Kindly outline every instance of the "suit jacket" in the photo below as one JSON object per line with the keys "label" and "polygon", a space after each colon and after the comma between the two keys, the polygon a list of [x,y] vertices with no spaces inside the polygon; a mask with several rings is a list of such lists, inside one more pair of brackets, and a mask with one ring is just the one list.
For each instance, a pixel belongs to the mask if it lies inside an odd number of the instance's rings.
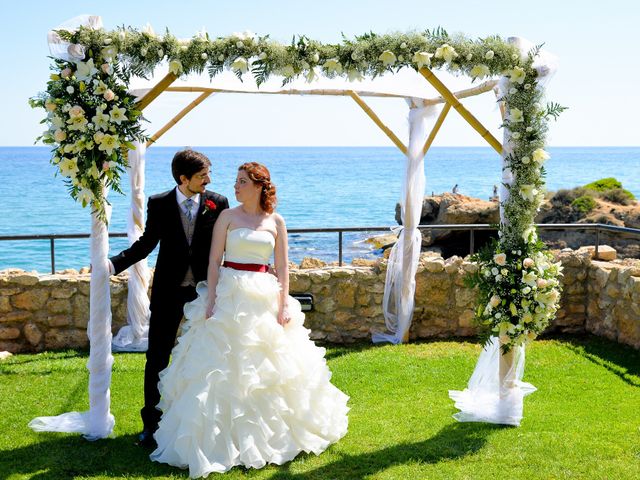
{"label": "suit jacket", "polygon": [[[190,265],[196,282],[206,280],[213,227],[221,211],[229,207],[227,198],[219,194],[207,191],[201,195],[191,245],[188,244],[180,216],[179,206],[176,197],[176,188],[169,191],[149,197],[145,230],[142,236],[129,248],[110,259],[117,274],[149,255],[159,243],[160,247],[155,270],[151,295],[151,306],[162,300],[164,293],[177,288],[183,280]],[[204,205],[206,200],[212,200],[217,208],[204,212]]]}

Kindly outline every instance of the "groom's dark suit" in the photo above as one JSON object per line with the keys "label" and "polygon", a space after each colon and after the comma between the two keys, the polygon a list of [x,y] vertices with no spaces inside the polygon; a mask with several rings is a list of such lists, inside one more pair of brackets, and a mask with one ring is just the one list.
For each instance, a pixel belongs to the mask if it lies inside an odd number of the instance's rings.
{"label": "groom's dark suit", "polygon": [[[160,244],[151,292],[149,330],[149,345],[146,357],[144,388],[145,406],[140,410],[145,430],[155,431],[161,414],[156,407],[160,398],[158,387],[158,373],[168,366],[170,354],[175,342],[178,327],[183,316],[183,308],[185,303],[196,298],[195,285],[184,286],[186,275],[190,266],[193,274],[193,284],[206,279],[213,227],[221,211],[229,207],[227,198],[216,193],[207,191],[201,195],[190,245],[181,218],[181,212],[176,195],[176,189],[153,196],[148,199],[146,227],[143,235],[129,248],[111,258],[116,274],[145,258]],[[216,207],[205,212],[205,203],[208,200],[214,201]]]}

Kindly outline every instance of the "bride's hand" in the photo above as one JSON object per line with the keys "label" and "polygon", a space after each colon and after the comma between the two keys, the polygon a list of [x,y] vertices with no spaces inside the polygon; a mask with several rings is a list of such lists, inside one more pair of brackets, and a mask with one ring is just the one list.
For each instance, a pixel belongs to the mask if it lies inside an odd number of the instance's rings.
{"label": "bride's hand", "polygon": [[215,297],[208,301],[206,311],[206,318],[210,318],[212,316],[215,305]]}
{"label": "bride's hand", "polygon": [[283,306],[279,311],[277,320],[280,325],[284,327],[285,326],[290,322],[291,318],[290,314],[289,313],[288,306]]}

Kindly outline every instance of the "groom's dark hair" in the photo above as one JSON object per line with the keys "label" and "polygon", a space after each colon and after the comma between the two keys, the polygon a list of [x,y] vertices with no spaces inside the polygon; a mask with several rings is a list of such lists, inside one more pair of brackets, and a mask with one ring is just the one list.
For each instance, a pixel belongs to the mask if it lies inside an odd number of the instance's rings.
{"label": "groom's dark hair", "polygon": [[189,179],[195,174],[203,169],[212,166],[210,161],[204,154],[188,148],[179,151],[174,155],[171,166],[173,177],[178,185],[181,185],[180,176],[183,175]]}

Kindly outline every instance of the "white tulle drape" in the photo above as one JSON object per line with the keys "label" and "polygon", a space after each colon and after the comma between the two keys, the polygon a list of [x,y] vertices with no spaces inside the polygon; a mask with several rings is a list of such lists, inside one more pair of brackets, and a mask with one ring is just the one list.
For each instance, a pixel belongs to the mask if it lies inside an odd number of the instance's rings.
{"label": "white tulle drape", "polygon": [[[127,307],[127,325],[121,328],[113,340],[112,345],[113,351],[146,351],[148,344],[148,323],[150,314],[148,292],[150,277],[150,272],[146,258],[129,268]],[[131,190],[131,205],[127,230],[129,246],[138,240],[144,231],[144,211],[145,197],[144,193],[145,177],[145,166],[146,144],[133,141],[135,149],[129,151],[128,157],[129,165],[129,174]]]}
{"label": "white tulle drape", "polygon": [[[90,352],[87,367],[89,371],[89,412],[70,412],[55,416],[34,418],[28,425],[35,431],[70,432],[83,434],[88,440],[95,440],[109,436],[113,430],[116,421],[110,411],[110,388],[113,359],[111,352],[111,323],[110,278],[107,260],[109,247],[107,225],[92,212],[91,235],[91,261],[92,269],[90,287],[90,314],[87,332],[90,345]],[[105,208],[108,221],[111,214],[111,208],[107,204]],[[106,199],[107,192],[105,188],[104,194]]]}
{"label": "white tulle drape", "polygon": [[401,211],[403,225],[396,243],[392,248],[388,261],[383,300],[383,311],[387,328],[390,333],[374,333],[372,337],[373,342],[390,342],[396,344],[401,343],[410,326],[415,302],[415,278],[421,247],[421,233],[418,228],[421,215],[425,184],[423,145],[426,131],[426,118],[433,113],[433,107],[422,107],[420,108],[411,108],[409,114],[409,143],[406,162],[406,172],[402,190]]}
{"label": "white tulle drape", "polygon": [[102,20],[100,16],[90,15],[80,15],[64,22],[48,32],[47,37],[48,45],[50,50],[51,56],[68,61],[76,61],[83,60],[84,54],[84,47],[80,46],[73,46],[68,42],[60,37],[57,31],[63,30],[73,32],[77,30],[81,26],[88,27],[94,29],[98,29],[102,28]]}
{"label": "white tulle drape", "polygon": [[[511,354],[503,356],[498,337],[492,337],[484,347],[466,389],[462,391],[450,390],[448,394],[460,411],[453,416],[460,422],[483,422],[519,426],[523,415],[523,400],[525,396],[535,391],[535,387],[528,383],[522,382],[525,364],[525,346],[521,345],[513,349]],[[504,212],[503,205],[509,198],[509,186],[515,182],[514,174],[508,167],[507,157],[513,152],[514,146],[509,129],[504,127],[502,162],[502,185],[500,189],[500,222],[506,225],[509,221]],[[538,88],[542,88],[557,68],[557,58],[548,52],[540,51],[533,64],[538,73]],[[523,58],[534,48],[534,44],[520,37],[511,37],[507,40],[518,47]],[[502,98],[509,87],[509,79],[503,76],[498,83],[498,99]]]}

